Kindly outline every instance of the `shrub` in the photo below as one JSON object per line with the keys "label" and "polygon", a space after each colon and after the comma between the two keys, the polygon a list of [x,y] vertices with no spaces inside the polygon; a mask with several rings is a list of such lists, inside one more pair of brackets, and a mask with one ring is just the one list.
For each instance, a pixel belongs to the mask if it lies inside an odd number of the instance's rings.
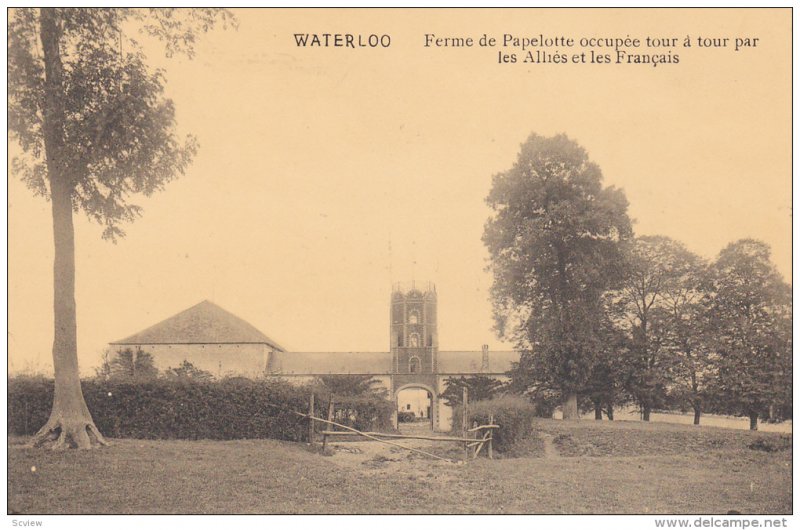
{"label": "shrub", "polygon": [[40,376],[19,376],[8,380],[7,405],[7,422],[9,434],[33,434],[47,422],[52,407],[54,388],[54,381]]}
{"label": "shrub", "polygon": [[[494,423],[501,428],[494,430],[493,448],[502,453],[512,453],[519,449],[518,445],[523,441],[534,436],[533,420],[536,416],[536,408],[527,400],[518,396],[507,395],[487,400],[468,403],[468,418],[470,427],[475,421],[480,425],[489,424],[490,417],[494,417]],[[462,415],[462,408],[459,406],[454,409],[453,433],[460,433],[460,419]]]}
{"label": "shrub", "polygon": [[792,447],[791,438],[782,436],[775,438],[759,438],[749,444],[748,448],[755,451],[774,452],[784,451],[789,449]]}
{"label": "shrub", "polygon": [[[106,436],[118,438],[176,439],[226,439],[271,438],[293,441],[307,441],[309,421],[291,411],[307,412],[310,388],[291,385],[279,380],[258,381],[236,378],[213,382],[184,379],[160,379],[141,382],[93,379],[82,381],[84,397],[97,426]],[[17,378],[8,381],[8,432],[17,435],[31,435],[47,421],[53,398],[53,381],[42,378]],[[346,398],[337,403],[337,417],[343,423],[362,430],[379,429],[391,424],[393,403],[377,398]]]}
{"label": "shrub", "polygon": [[[392,420],[395,404],[385,399],[375,395],[366,395],[364,396],[333,396],[334,410],[334,417],[333,421],[363,431],[394,431]],[[320,430],[331,428],[331,426],[317,421]],[[328,416],[320,412],[316,416],[325,418]]]}

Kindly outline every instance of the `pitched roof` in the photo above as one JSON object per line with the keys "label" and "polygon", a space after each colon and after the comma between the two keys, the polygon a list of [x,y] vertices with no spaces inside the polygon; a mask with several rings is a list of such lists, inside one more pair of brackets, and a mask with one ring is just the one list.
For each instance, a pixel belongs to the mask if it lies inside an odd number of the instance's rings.
{"label": "pitched roof", "polygon": [[268,370],[273,373],[280,374],[311,375],[342,374],[390,374],[392,370],[392,355],[387,352],[284,352],[271,355]]}
{"label": "pitched roof", "polygon": [[[272,374],[289,375],[365,374],[379,375],[392,373],[392,354],[388,352],[281,352],[271,355],[268,369]],[[489,365],[487,370],[482,370],[482,351],[446,351],[438,353],[438,374],[503,374],[511,369],[511,363],[519,360],[519,353],[515,351],[489,351]]]}
{"label": "pitched roof", "polygon": [[440,351],[438,354],[438,372],[441,374],[464,374],[473,373],[477,374],[484,373],[501,374],[506,372],[511,369],[511,363],[519,361],[520,353],[515,351],[493,351],[489,350],[488,355],[489,365],[486,371],[482,371],[482,351]]}
{"label": "pitched roof", "polygon": [[263,343],[279,351],[285,351],[281,346],[247,322],[207,300],[205,300],[142,331],[124,339],[110,343],[113,344],[211,344],[234,343]]}

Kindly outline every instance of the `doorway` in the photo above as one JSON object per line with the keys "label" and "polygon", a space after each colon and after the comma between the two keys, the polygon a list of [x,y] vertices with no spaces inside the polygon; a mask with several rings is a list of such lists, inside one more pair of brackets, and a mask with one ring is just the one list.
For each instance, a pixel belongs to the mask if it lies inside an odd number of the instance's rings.
{"label": "doorway", "polygon": [[434,402],[433,394],[429,389],[419,386],[407,386],[399,390],[396,395],[396,402],[398,417],[398,429],[405,433],[413,431],[429,431],[433,430]]}

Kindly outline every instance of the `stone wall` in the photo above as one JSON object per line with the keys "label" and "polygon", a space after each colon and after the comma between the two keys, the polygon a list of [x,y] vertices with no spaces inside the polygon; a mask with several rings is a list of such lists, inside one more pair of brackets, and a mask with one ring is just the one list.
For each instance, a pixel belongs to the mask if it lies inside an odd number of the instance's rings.
{"label": "stone wall", "polygon": [[262,376],[266,368],[267,355],[271,348],[263,344],[143,344],[141,345],[114,345],[114,351],[130,348],[135,351],[139,349],[152,355],[156,367],[160,371],[178,367],[185,359],[197,368],[210,372],[214,377],[239,376],[254,378]]}

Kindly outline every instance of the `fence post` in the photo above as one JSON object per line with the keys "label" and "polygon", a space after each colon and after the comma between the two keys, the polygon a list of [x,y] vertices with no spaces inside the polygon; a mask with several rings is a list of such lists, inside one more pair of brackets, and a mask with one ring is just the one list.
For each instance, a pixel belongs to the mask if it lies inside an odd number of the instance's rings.
{"label": "fence post", "polygon": [[[489,459],[493,459],[493,437],[494,429],[489,429],[488,449],[487,450]],[[490,425],[494,425],[494,417],[492,413],[490,416],[489,423]]]}
{"label": "fence post", "polygon": [[[464,385],[462,395],[462,438],[466,440],[468,432],[469,427],[468,418],[468,388]],[[469,458],[469,442],[465,441],[465,459]]]}
{"label": "fence post", "polygon": [[314,407],[315,397],[313,391],[310,395],[309,404],[309,443],[313,448],[314,442],[314,418],[313,420],[314,412]]}
{"label": "fence post", "polygon": [[[327,418],[329,422],[333,421],[334,411],[334,407],[333,394],[331,394],[328,405],[328,414]],[[324,454],[327,444],[328,435],[323,435],[323,444],[322,448]],[[326,431],[329,429],[326,425]]]}

